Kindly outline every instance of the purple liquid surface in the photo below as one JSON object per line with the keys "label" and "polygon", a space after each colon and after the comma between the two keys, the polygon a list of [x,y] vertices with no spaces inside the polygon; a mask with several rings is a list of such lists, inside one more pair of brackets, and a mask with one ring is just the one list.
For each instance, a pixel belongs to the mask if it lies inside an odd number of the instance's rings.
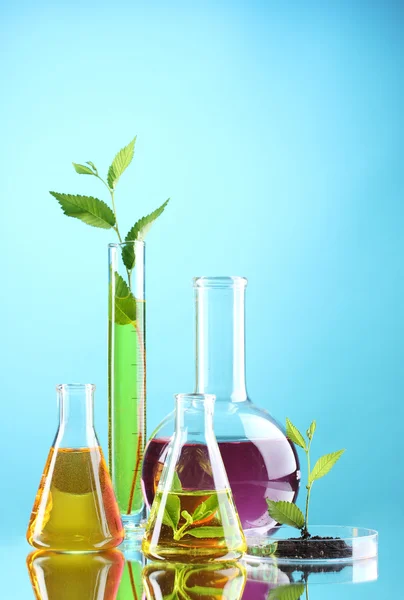
{"label": "purple liquid surface", "polygon": [[[285,437],[273,440],[269,439],[218,442],[219,446],[243,529],[260,528],[270,528],[276,524],[268,514],[266,499],[292,501],[296,499],[300,476],[299,463],[295,449]],[[143,465],[142,482],[145,498],[149,508],[152,504],[165,459],[169,440],[164,438],[150,440],[146,448]],[[200,487],[201,481],[207,475],[203,471],[203,457],[206,451],[205,446],[197,444],[185,444],[182,450],[179,467],[182,486],[191,489]]]}

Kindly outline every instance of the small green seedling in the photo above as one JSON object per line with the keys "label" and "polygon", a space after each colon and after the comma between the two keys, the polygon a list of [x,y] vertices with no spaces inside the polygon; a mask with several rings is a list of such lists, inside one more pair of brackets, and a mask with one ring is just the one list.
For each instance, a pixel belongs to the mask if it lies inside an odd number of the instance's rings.
{"label": "small green seedling", "polygon": [[327,454],[319,458],[311,471],[310,451],[312,441],[316,428],[316,421],[313,421],[306,432],[307,442],[299,430],[298,430],[287,417],[286,422],[286,434],[288,439],[304,450],[307,458],[308,472],[308,481],[306,486],[307,492],[306,499],[305,514],[293,503],[285,501],[273,501],[267,498],[268,509],[269,515],[279,523],[291,526],[300,530],[303,538],[310,538],[308,527],[309,505],[312,486],[314,482],[327,474],[343,454],[345,450],[341,450]]}

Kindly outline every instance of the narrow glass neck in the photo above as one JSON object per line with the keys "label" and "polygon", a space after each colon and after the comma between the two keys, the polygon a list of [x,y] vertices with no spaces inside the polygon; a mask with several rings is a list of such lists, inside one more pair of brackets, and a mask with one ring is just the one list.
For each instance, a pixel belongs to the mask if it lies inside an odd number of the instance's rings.
{"label": "narrow glass neck", "polygon": [[93,397],[95,385],[89,384],[62,384],[57,387],[59,406],[59,429],[57,437],[59,444],[65,447],[84,447],[94,443],[95,435],[93,413]]}
{"label": "narrow glass neck", "polygon": [[196,305],[196,393],[214,393],[218,401],[229,400],[236,402],[246,400],[247,396],[245,380],[245,278],[199,278],[194,281]]}
{"label": "narrow glass neck", "polygon": [[213,417],[215,397],[213,395],[193,394],[178,394],[176,397],[176,432],[182,439],[183,443],[185,440],[190,441],[206,443],[207,438],[213,435]]}

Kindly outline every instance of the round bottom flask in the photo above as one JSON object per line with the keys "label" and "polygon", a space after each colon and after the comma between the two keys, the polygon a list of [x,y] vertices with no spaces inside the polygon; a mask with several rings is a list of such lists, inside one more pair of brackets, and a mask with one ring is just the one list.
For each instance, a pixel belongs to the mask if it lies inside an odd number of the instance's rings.
{"label": "round bottom flask", "polygon": [[[267,512],[266,498],[292,502],[296,500],[300,478],[300,468],[296,451],[292,443],[287,439],[283,430],[270,415],[253,404],[247,395],[245,381],[245,351],[244,298],[247,281],[240,277],[229,277],[203,278],[194,279],[196,303],[196,392],[216,394],[214,429],[242,526],[245,532],[253,530],[264,533],[277,525]],[[169,442],[174,430],[174,413],[170,413],[153,433],[145,451],[142,478],[143,491],[149,508],[153,501],[166,456]],[[196,460],[202,451],[197,443],[188,448],[190,460]]]}

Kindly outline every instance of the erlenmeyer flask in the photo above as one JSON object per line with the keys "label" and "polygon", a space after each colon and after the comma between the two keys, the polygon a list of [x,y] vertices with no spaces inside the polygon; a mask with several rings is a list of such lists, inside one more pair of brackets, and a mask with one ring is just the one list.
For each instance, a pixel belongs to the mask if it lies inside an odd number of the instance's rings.
{"label": "erlenmeyer flask", "polygon": [[[247,280],[241,277],[200,277],[194,279],[196,327],[196,393],[215,393],[216,399],[214,422],[215,433],[229,480],[237,510],[244,531],[267,532],[277,523],[268,514],[266,499],[294,502],[297,496],[300,478],[299,460],[294,446],[286,437],[282,428],[268,412],[257,407],[248,397],[245,376],[245,295]],[[147,505],[151,506],[165,459],[168,444],[174,428],[174,416],[172,412],[161,423],[153,433],[145,451],[142,478]],[[269,401],[267,389],[261,389],[260,402],[266,405]]]}
{"label": "erlenmeyer flask", "polygon": [[27,566],[36,600],[115,600],[124,564],[124,557],[117,549],[95,554],[66,554],[50,551],[37,551],[30,554],[27,558]]}
{"label": "erlenmeyer flask", "polygon": [[70,552],[86,552],[106,550],[118,546],[123,540],[124,532],[110,477],[106,465],[93,425],[93,395],[95,386],[88,384],[65,384],[57,386],[60,409],[60,423],[54,442],[50,450],[33,508],[27,532],[27,539],[30,544],[38,548]]}
{"label": "erlenmeyer flask", "polygon": [[165,562],[148,564],[143,571],[144,586],[147,600],[177,599],[198,600],[240,600],[243,596],[243,591],[246,576],[244,567],[240,563],[230,562],[213,563],[202,565],[188,565]]}
{"label": "erlenmeyer flask", "polygon": [[195,562],[209,560],[234,560],[240,558],[246,550],[246,542],[234,504],[227,477],[213,429],[214,396],[199,394],[178,394],[176,398],[176,429],[168,450],[167,457],[147,524],[142,546],[143,553],[150,558],[174,560],[180,562]]}

